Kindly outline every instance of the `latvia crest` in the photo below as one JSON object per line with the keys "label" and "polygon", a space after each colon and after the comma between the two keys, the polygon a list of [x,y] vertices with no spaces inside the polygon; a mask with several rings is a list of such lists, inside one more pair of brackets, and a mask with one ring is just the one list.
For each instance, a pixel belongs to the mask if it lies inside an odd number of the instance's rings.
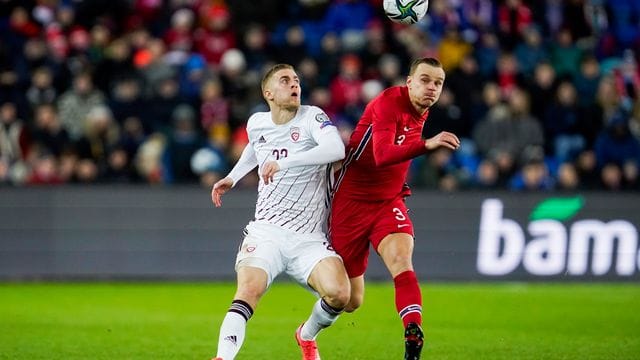
{"label": "latvia crest", "polygon": [[299,140],[300,136],[300,129],[297,127],[291,127],[290,130],[290,135],[293,142],[297,142]]}

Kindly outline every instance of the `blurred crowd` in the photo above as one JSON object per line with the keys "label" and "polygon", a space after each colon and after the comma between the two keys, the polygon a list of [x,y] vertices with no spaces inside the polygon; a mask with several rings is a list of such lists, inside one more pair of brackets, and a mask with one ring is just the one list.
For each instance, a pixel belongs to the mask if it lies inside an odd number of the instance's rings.
{"label": "blurred crowd", "polygon": [[[429,55],[441,59],[448,76],[439,102],[431,109],[424,134],[427,138],[443,130],[454,131],[463,141],[457,152],[441,149],[414,161],[410,173],[412,186],[450,191],[462,189],[557,190],[595,189],[604,190],[640,190],[640,0],[430,0],[428,15],[414,26],[394,24],[385,17],[381,0],[57,0],[0,0],[0,186],[89,183],[211,184],[231,169],[247,142],[245,124],[250,113],[267,110],[258,85],[264,70],[277,62],[294,64],[301,78],[304,102],[322,107],[334,121],[346,141],[368,101],[386,87],[404,83],[411,59]],[[253,186],[258,177],[246,177],[241,186]]]}

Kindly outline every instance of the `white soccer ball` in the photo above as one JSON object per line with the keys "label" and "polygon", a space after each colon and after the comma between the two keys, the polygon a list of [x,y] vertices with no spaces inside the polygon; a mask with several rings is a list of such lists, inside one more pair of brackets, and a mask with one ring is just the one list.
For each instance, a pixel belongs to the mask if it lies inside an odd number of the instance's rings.
{"label": "white soccer ball", "polygon": [[409,25],[414,24],[424,17],[427,12],[429,3],[428,0],[383,0],[383,7],[386,14],[389,19],[395,22]]}

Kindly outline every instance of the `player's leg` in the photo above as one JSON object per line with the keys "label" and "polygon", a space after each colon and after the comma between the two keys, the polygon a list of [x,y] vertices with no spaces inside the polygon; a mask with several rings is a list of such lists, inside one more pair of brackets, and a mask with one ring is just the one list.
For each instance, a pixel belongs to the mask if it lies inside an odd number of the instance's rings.
{"label": "player's leg", "polygon": [[367,269],[370,243],[369,238],[369,232],[376,219],[376,209],[370,203],[353,200],[342,197],[338,194],[333,200],[330,224],[330,234],[332,247],[343,260],[345,269],[349,278],[351,291],[349,302],[345,308],[345,312],[353,312],[362,305],[364,294],[364,274]]}
{"label": "player's leg", "polygon": [[387,236],[383,239],[378,247],[378,252],[394,280],[396,295],[396,305],[405,325],[409,322],[414,322],[421,323],[421,298],[419,284],[412,265],[412,256],[414,240],[411,235],[404,233],[394,233]]}
{"label": "player's leg", "polygon": [[235,358],[243,343],[245,336],[247,322],[251,318],[260,298],[265,292],[267,288],[267,274],[263,269],[247,266],[240,266],[237,272],[237,289],[230,307],[221,325],[217,351],[217,359],[230,360]]}
{"label": "player's leg", "polygon": [[315,290],[320,296],[318,300],[314,305],[311,315],[303,325],[300,332],[300,337],[304,340],[314,340],[319,332],[323,329],[333,324],[349,302],[350,290],[350,286],[348,278],[342,262],[340,258],[333,256],[323,259],[315,266],[308,280],[309,286]]}
{"label": "player's leg", "polygon": [[403,322],[405,329],[405,359],[419,359],[423,343],[424,336],[421,328],[422,322],[422,303],[421,292],[417,278],[414,271],[411,259],[412,257],[414,240],[411,235],[404,233],[393,233],[385,237],[380,243],[378,247],[378,251],[386,266],[393,277],[395,288],[395,296],[396,308]]}
{"label": "player's leg", "polygon": [[414,236],[413,225],[408,215],[408,210],[402,197],[398,197],[382,206],[377,213],[377,221],[372,232],[371,241],[393,278],[395,289],[395,299],[396,307],[405,327],[405,359],[419,359],[423,338],[421,327],[422,321],[422,300],[420,287],[415,273],[413,269],[412,258],[414,243]]}
{"label": "player's leg", "polygon": [[350,281],[351,294],[350,297],[349,302],[345,308],[345,311],[351,313],[358,309],[363,303],[365,286],[364,279],[364,274],[359,276],[353,277],[349,279]]}
{"label": "player's leg", "polygon": [[245,229],[243,242],[236,258],[237,288],[234,298],[221,326],[218,345],[217,358],[225,360],[234,359],[238,352],[244,340],[247,322],[251,317],[260,298],[264,294],[275,277],[284,270],[285,266],[280,254],[281,238],[281,228],[272,225],[251,222]]}
{"label": "player's leg", "polygon": [[320,356],[315,338],[320,331],[334,323],[342,312],[349,299],[349,283],[344,266],[341,259],[335,252],[329,243],[325,235],[320,233],[312,234],[298,234],[290,238],[292,246],[285,251],[291,256],[287,266],[286,272],[300,284],[316,293],[319,298],[312,308],[310,316],[296,331],[295,338],[301,349],[303,360],[318,360]]}

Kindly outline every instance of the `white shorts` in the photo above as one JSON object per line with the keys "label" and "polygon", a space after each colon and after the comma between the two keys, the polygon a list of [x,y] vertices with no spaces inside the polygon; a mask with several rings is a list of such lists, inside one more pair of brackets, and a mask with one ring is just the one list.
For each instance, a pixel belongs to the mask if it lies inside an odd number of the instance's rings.
{"label": "white shorts", "polygon": [[249,266],[263,269],[267,274],[267,286],[269,286],[276,277],[283,272],[287,273],[290,277],[300,284],[308,288],[308,279],[313,269],[318,262],[327,257],[339,257],[331,247],[325,234],[321,232],[317,233],[302,234],[294,232],[272,224],[255,222],[251,221],[245,229],[243,241],[236,258],[236,270],[241,266]]}

